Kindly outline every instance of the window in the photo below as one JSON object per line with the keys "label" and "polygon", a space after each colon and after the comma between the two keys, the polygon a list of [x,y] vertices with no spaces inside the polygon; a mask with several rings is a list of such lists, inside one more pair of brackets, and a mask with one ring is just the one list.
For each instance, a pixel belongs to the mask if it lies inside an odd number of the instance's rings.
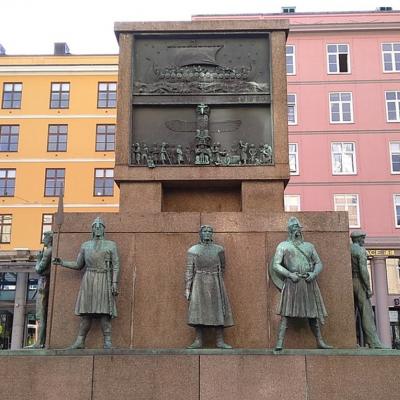
{"label": "window", "polygon": [[62,82],[59,82],[55,83],[51,83],[51,91],[50,104],[50,108],[55,109],[60,108],[64,109],[69,108],[70,87],[70,83]]}
{"label": "window", "polygon": [[53,218],[53,214],[42,214],[41,234],[41,243],[43,243],[43,239],[44,233],[52,230]]}
{"label": "window", "polygon": [[352,99],[352,92],[337,92],[329,94],[330,112],[330,123],[349,123],[353,122]]}
{"label": "window", "polygon": [[296,73],[295,60],[295,46],[293,45],[287,45],[286,48],[286,69],[287,75],[295,75]]}
{"label": "window", "polygon": [[349,62],[349,46],[346,44],[328,44],[327,47],[328,69],[328,73],[332,74],[343,73],[350,73]]}
{"label": "window", "polygon": [[297,101],[296,94],[289,94],[287,95],[288,103],[288,124],[291,125],[296,125],[297,123],[297,106],[296,99]]}
{"label": "window", "polygon": [[349,228],[360,228],[359,205],[359,199],[357,194],[334,194],[334,207],[335,211],[348,211],[349,221]]}
{"label": "window", "polygon": [[22,89],[22,83],[4,83],[3,86],[3,91],[2,108],[5,109],[20,109],[21,107]]}
{"label": "window", "polygon": [[284,207],[286,212],[295,212],[300,211],[300,196],[298,195],[284,195]]}
{"label": "window", "polygon": [[19,125],[0,125],[0,152],[14,152],[18,151],[19,129]]}
{"label": "window", "polygon": [[400,43],[383,43],[382,46],[383,68],[384,72],[400,72]]}
{"label": "window", "polygon": [[391,166],[391,173],[395,174],[400,173],[400,142],[391,142],[390,145]]}
{"label": "window", "polygon": [[12,215],[8,214],[3,214],[1,215],[0,216],[0,243],[10,243],[11,241],[11,231],[12,219]]}
{"label": "window", "polygon": [[98,92],[97,107],[100,108],[115,108],[116,106],[117,92],[116,93],[117,87],[117,83],[115,82],[99,82],[98,87]]}
{"label": "window", "polygon": [[0,196],[5,197],[14,197],[15,187],[16,170],[14,169],[0,169]]}
{"label": "window", "polygon": [[67,141],[68,125],[49,125],[48,132],[48,138],[47,151],[50,152],[55,151],[62,152],[67,150]]}
{"label": "window", "polygon": [[95,169],[95,179],[94,192],[94,196],[113,196],[114,180],[114,173],[113,169]]}
{"label": "window", "polygon": [[395,224],[396,228],[400,228],[400,194],[395,194],[394,197],[395,218]]}
{"label": "window", "polygon": [[97,125],[96,130],[96,151],[114,151],[115,149],[115,125]]}
{"label": "window", "polygon": [[335,142],[331,144],[332,174],[355,174],[356,172],[355,148],[355,144],[351,142]]}
{"label": "window", "polygon": [[400,91],[392,91],[388,92],[385,92],[386,105],[387,117],[387,121],[390,122],[400,122]]}
{"label": "window", "polygon": [[299,174],[298,161],[298,147],[297,143],[289,143],[289,158],[290,174],[293,175],[297,175]]}
{"label": "window", "polygon": [[59,196],[62,192],[63,187],[64,189],[65,169],[46,169],[45,182],[45,196]]}

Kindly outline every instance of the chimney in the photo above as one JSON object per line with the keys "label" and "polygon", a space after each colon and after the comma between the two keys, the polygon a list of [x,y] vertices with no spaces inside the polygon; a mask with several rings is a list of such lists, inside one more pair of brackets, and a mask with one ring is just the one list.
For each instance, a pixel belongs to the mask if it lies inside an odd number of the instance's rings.
{"label": "chimney", "polygon": [[6,50],[0,42],[0,56],[6,55]]}
{"label": "chimney", "polygon": [[281,8],[283,14],[284,13],[295,13],[296,7],[294,6],[285,6]]}
{"label": "chimney", "polygon": [[57,42],[55,43],[54,44],[54,55],[68,55],[70,54],[70,50],[66,42]]}

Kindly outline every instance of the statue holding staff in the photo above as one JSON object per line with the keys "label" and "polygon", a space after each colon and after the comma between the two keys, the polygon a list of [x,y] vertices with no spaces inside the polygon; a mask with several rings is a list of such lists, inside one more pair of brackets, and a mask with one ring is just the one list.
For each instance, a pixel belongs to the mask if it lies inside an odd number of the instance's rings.
{"label": "statue holding staff", "polygon": [[77,349],[81,349],[85,348],[85,340],[94,318],[99,318],[104,338],[104,348],[108,349],[112,348],[111,332],[111,319],[117,316],[116,302],[115,298],[118,294],[119,271],[120,267],[116,243],[115,242],[104,239],[104,235],[105,225],[102,219],[98,217],[94,221],[92,225],[92,240],[83,243],[76,261],[65,261],[59,258],[54,258],[53,263],[67,268],[79,270],[86,268],[82,280],[75,308],[75,314],[81,317],[79,330],[77,338],[75,342],[70,348]]}

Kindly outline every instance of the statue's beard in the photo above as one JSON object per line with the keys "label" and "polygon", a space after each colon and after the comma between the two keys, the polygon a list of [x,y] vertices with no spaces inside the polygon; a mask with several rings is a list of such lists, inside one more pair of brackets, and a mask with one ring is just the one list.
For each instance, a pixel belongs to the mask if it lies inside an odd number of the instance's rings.
{"label": "statue's beard", "polygon": [[299,243],[303,243],[304,241],[303,235],[302,231],[292,231],[294,232],[289,232],[289,240],[293,242]]}

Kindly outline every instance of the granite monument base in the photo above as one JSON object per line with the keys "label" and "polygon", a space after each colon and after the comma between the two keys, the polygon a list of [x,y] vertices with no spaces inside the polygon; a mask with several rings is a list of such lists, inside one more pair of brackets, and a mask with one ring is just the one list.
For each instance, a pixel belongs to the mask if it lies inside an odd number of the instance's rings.
{"label": "granite monument base", "polygon": [[8,400],[36,399],[51,400],[65,399],[70,400],[107,400],[111,399],[160,400],[280,400],[284,399],[297,400],[398,400],[398,392],[400,353],[393,350],[284,350],[281,355],[274,355],[271,350],[238,350],[107,350],[82,350],[66,351],[42,350],[4,351],[0,353],[0,387],[3,399]]}

